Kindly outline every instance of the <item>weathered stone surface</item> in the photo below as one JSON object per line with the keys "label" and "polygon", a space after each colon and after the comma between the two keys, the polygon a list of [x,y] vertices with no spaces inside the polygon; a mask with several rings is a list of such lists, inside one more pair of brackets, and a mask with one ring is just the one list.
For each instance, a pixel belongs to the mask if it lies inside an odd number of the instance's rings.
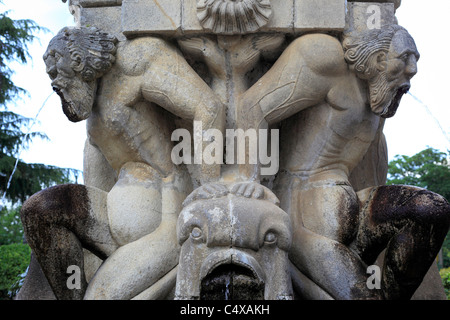
{"label": "weathered stone surface", "polygon": [[78,0],[80,5],[84,7],[93,7],[112,6],[119,6],[122,4],[122,0]]}
{"label": "weathered stone surface", "polygon": [[57,300],[41,268],[38,262],[37,262],[34,254],[32,254],[30,264],[28,268],[28,272],[21,289],[15,298],[17,300]]}
{"label": "weathered stone surface", "polygon": [[[107,203],[107,209],[109,222],[113,238],[118,242],[121,246],[135,241],[152,232],[161,224],[161,218],[162,207],[161,198],[162,180],[158,173],[149,166],[139,163],[127,163],[121,169],[118,180],[108,194]],[[139,220],[139,224],[135,223]]]}
{"label": "weathered stone surface", "polygon": [[[209,2],[205,0],[185,0],[159,1],[145,0],[141,1],[129,0],[72,0],[71,7],[79,7],[77,16],[83,26],[83,21],[92,21],[95,27],[95,22],[90,18],[100,11],[97,10],[85,10],[89,8],[97,8],[103,10],[107,7],[116,7],[115,11],[122,11],[122,26],[116,19],[116,24],[109,24],[112,31],[119,29],[130,37],[145,34],[179,35],[210,32],[227,34],[234,33],[240,33],[240,31],[226,31],[226,28],[232,29],[232,18],[222,17],[230,22],[214,23],[215,28],[220,28],[215,31],[208,27],[203,26],[199,19],[205,19],[211,23],[219,16],[220,6],[215,4],[220,4],[223,0],[218,0],[214,2]],[[267,21],[262,23],[256,28],[249,26],[247,32],[259,30],[273,32],[297,33],[312,30],[342,30],[345,26],[346,0],[321,1],[305,0],[298,1],[290,0],[267,1],[269,8],[266,15],[263,9],[260,9],[261,15],[266,17]],[[388,1],[349,1],[349,9],[355,4],[365,7],[382,3],[383,11],[395,5],[395,9],[401,5],[399,0]],[[231,6],[240,6],[241,1],[233,2],[232,0],[224,12],[230,11]],[[231,11],[236,11],[234,19],[243,11],[239,8]],[[250,2],[254,6],[261,6],[260,1]],[[141,12],[147,12],[152,19],[143,16]],[[102,15],[114,17],[105,11],[101,11]],[[206,5],[210,6],[208,10],[198,10]],[[215,15],[212,10],[219,10]],[[104,31],[110,31],[106,27]],[[386,6],[386,2],[391,6]]]}
{"label": "weathered stone surface", "polygon": [[361,2],[378,3],[392,3],[394,4],[396,9],[399,8],[401,4],[401,0],[367,0],[363,1],[357,0],[348,0],[348,2]]}
{"label": "weathered stone surface", "polygon": [[294,4],[294,0],[285,0],[283,1],[271,1],[272,9],[272,15],[267,25],[262,27],[260,31],[279,32],[288,33],[292,33],[294,28],[294,17],[295,11]]}
{"label": "weathered stone surface", "polygon": [[[58,299],[215,299],[219,298],[310,299],[404,299],[439,296],[421,295],[417,289],[425,276],[426,284],[437,283],[436,272],[430,268],[450,226],[450,205],[442,196],[413,186],[383,186],[387,168],[387,152],[383,133],[384,119],[394,116],[416,72],[419,55],[412,36],[396,23],[395,12],[401,1],[281,0],[157,0],[89,1],[73,0],[68,3],[78,22],[77,28],[65,28],[52,40],[44,57],[53,88],[61,98],[63,110],[70,121],[87,121],[88,136],[85,171],[86,185],[64,185],[46,189],[30,198],[23,206],[22,217],[28,241]],[[368,269],[384,249],[386,253],[378,291],[368,284]],[[67,286],[67,268],[80,267],[80,288],[74,291]],[[273,165],[275,172],[263,170]]]}
{"label": "weathered stone surface", "polygon": [[182,23],[181,21],[183,35],[196,34],[203,32],[203,28],[198,18],[197,13],[197,0],[181,0],[182,16]]}
{"label": "weathered stone surface", "polygon": [[[122,29],[124,34],[128,36],[133,36],[151,33],[155,33],[167,35],[173,35],[181,30],[181,6],[180,1],[166,0],[152,1],[154,0],[143,0],[139,1],[131,0],[123,0],[122,7]],[[141,15],[144,11],[147,15]]]}
{"label": "weathered stone surface", "polygon": [[298,32],[310,30],[343,30],[345,26],[346,2],[345,0],[302,0],[294,2],[294,30]]}
{"label": "weathered stone surface", "polygon": [[87,139],[85,144],[83,162],[83,172],[84,184],[100,189],[104,191],[109,192],[117,181],[118,178],[116,173],[100,151],[90,143]]}
{"label": "weathered stone surface", "polygon": [[[123,39],[124,37],[122,33],[122,25],[117,21],[120,21],[122,12],[121,7],[117,6],[118,7],[81,7],[79,15],[80,17],[77,23],[80,27],[94,27],[98,28],[115,36],[120,39]],[[103,19],[98,19],[99,15],[101,15]]]}
{"label": "weathered stone surface", "polygon": [[395,11],[394,4],[390,3],[382,3],[360,2],[353,2],[348,4],[347,23],[346,29],[361,32],[370,29],[380,29],[393,24],[396,24]]}
{"label": "weathered stone surface", "polygon": [[240,289],[242,295],[217,291],[217,295],[239,298],[249,298],[252,293],[269,300],[293,298],[290,276],[288,255],[292,232],[288,215],[276,205],[278,199],[266,188],[253,183],[245,183],[229,187],[222,185],[206,185],[196,190],[188,197],[180,214],[177,226],[178,239],[182,246],[177,281],[176,298],[183,299],[217,298],[213,291],[224,287],[224,281],[232,280],[232,284]]}
{"label": "weathered stone surface", "polygon": [[[137,2],[133,0],[123,0],[122,9],[122,17],[123,33],[130,37],[146,34],[159,34],[167,36],[175,36],[195,34],[242,34],[260,31],[289,33],[309,31],[313,29],[318,30],[342,30],[345,26],[345,0],[320,1],[304,0],[296,1],[292,0],[262,1],[251,0],[243,1],[221,0],[179,0],[161,1],[144,0]],[[143,16],[140,12],[149,12],[149,16]]]}
{"label": "weathered stone surface", "polygon": [[[439,271],[436,263],[433,263],[430,268],[426,274],[422,283],[418,288],[410,300],[447,300],[446,294],[444,289],[442,285],[442,280],[439,274]],[[384,261],[385,252],[384,250],[377,259],[375,264],[382,268]]]}

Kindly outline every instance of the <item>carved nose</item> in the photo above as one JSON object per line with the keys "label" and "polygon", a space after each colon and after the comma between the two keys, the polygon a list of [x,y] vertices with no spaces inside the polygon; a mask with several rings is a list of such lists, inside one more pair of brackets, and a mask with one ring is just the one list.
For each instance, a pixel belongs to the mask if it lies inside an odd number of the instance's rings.
{"label": "carved nose", "polygon": [[417,58],[413,55],[411,55],[408,60],[408,63],[405,71],[406,75],[410,78],[414,77],[417,73],[418,72],[417,65]]}

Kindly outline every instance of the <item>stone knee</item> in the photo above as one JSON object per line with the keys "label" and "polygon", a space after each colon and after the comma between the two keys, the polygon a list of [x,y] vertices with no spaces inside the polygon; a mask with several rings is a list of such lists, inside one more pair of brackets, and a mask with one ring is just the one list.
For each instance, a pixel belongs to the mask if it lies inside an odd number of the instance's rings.
{"label": "stone knee", "polygon": [[355,242],[357,249],[365,262],[370,263],[374,261],[379,253],[384,249],[394,236],[404,233],[409,229],[413,228],[418,232],[424,233],[421,237],[425,236],[429,238],[430,246],[430,250],[434,251],[439,249],[449,229],[450,223],[450,205],[448,201],[440,195],[422,188],[407,186],[382,186],[363,190],[358,193],[361,202],[360,223],[357,238]]}
{"label": "stone knee", "polygon": [[[83,254],[81,242],[79,235],[89,216],[89,201],[87,189],[81,185],[59,185],[41,191],[32,196],[24,204],[21,211],[21,217],[27,241],[34,253],[51,287],[58,299],[81,299],[87,286],[83,271]],[[80,290],[71,291],[66,287],[67,275],[67,268],[72,265],[77,265],[82,273],[80,276],[81,286]]]}
{"label": "stone knee", "polygon": [[89,202],[88,193],[86,187],[82,185],[76,185],[68,184],[66,185],[60,185],[43,190],[30,197],[23,205],[21,211],[21,218],[27,239],[30,243],[34,243],[33,239],[37,233],[43,233],[42,228],[50,227],[56,225],[60,225],[68,228],[77,224],[79,221],[87,218],[89,214]]}
{"label": "stone knee", "polygon": [[450,206],[447,200],[438,194],[422,188],[407,186],[382,186],[374,189],[365,209],[369,211],[370,218],[374,224],[393,223],[397,228],[401,228],[405,221],[427,225],[433,224],[436,228],[441,229],[447,233],[450,222]]}
{"label": "stone knee", "polygon": [[382,281],[382,287],[386,299],[409,299],[423,280],[423,278],[438,254],[450,226],[450,204],[441,196],[425,189],[408,186],[382,186],[360,191],[359,195],[362,202],[362,207],[358,232],[355,249],[367,264],[373,263],[381,251],[386,250]]}

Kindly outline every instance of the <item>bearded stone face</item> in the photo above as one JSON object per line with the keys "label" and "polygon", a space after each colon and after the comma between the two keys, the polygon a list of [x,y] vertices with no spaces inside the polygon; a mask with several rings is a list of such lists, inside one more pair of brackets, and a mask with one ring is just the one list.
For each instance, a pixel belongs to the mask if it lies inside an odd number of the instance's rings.
{"label": "bearded stone face", "polygon": [[77,122],[87,119],[91,114],[96,87],[96,81],[87,82],[82,79],[82,77],[71,68],[71,60],[70,55],[67,49],[53,48],[49,47],[49,48],[44,56],[44,60],[47,68],[47,72],[52,80],[51,84],[53,89],[59,96],[61,100],[63,111],[70,121]]}
{"label": "bearded stone face", "polygon": [[369,95],[371,108],[374,113],[382,117],[387,118],[394,116],[399,106],[402,96],[408,92],[411,86],[410,81],[413,76],[417,73],[417,62],[420,56],[413,39],[406,31],[399,31],[393,37],[389,52],[378,57],[377,64],[377,68],[379,72],[376,76],[369,81]]}

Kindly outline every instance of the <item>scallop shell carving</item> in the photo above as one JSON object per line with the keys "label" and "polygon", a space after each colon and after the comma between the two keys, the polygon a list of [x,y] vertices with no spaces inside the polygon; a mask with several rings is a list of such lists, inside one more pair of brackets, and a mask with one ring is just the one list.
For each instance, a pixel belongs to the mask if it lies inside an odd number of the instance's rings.
{"label": "scallop shell carving", "polygon": [[197,12],[198,18],[203,28],[219,34],[242,34],[255,32],[268,23],[272,13],[272,8],[270,0],[198,0],[197,5]]}

